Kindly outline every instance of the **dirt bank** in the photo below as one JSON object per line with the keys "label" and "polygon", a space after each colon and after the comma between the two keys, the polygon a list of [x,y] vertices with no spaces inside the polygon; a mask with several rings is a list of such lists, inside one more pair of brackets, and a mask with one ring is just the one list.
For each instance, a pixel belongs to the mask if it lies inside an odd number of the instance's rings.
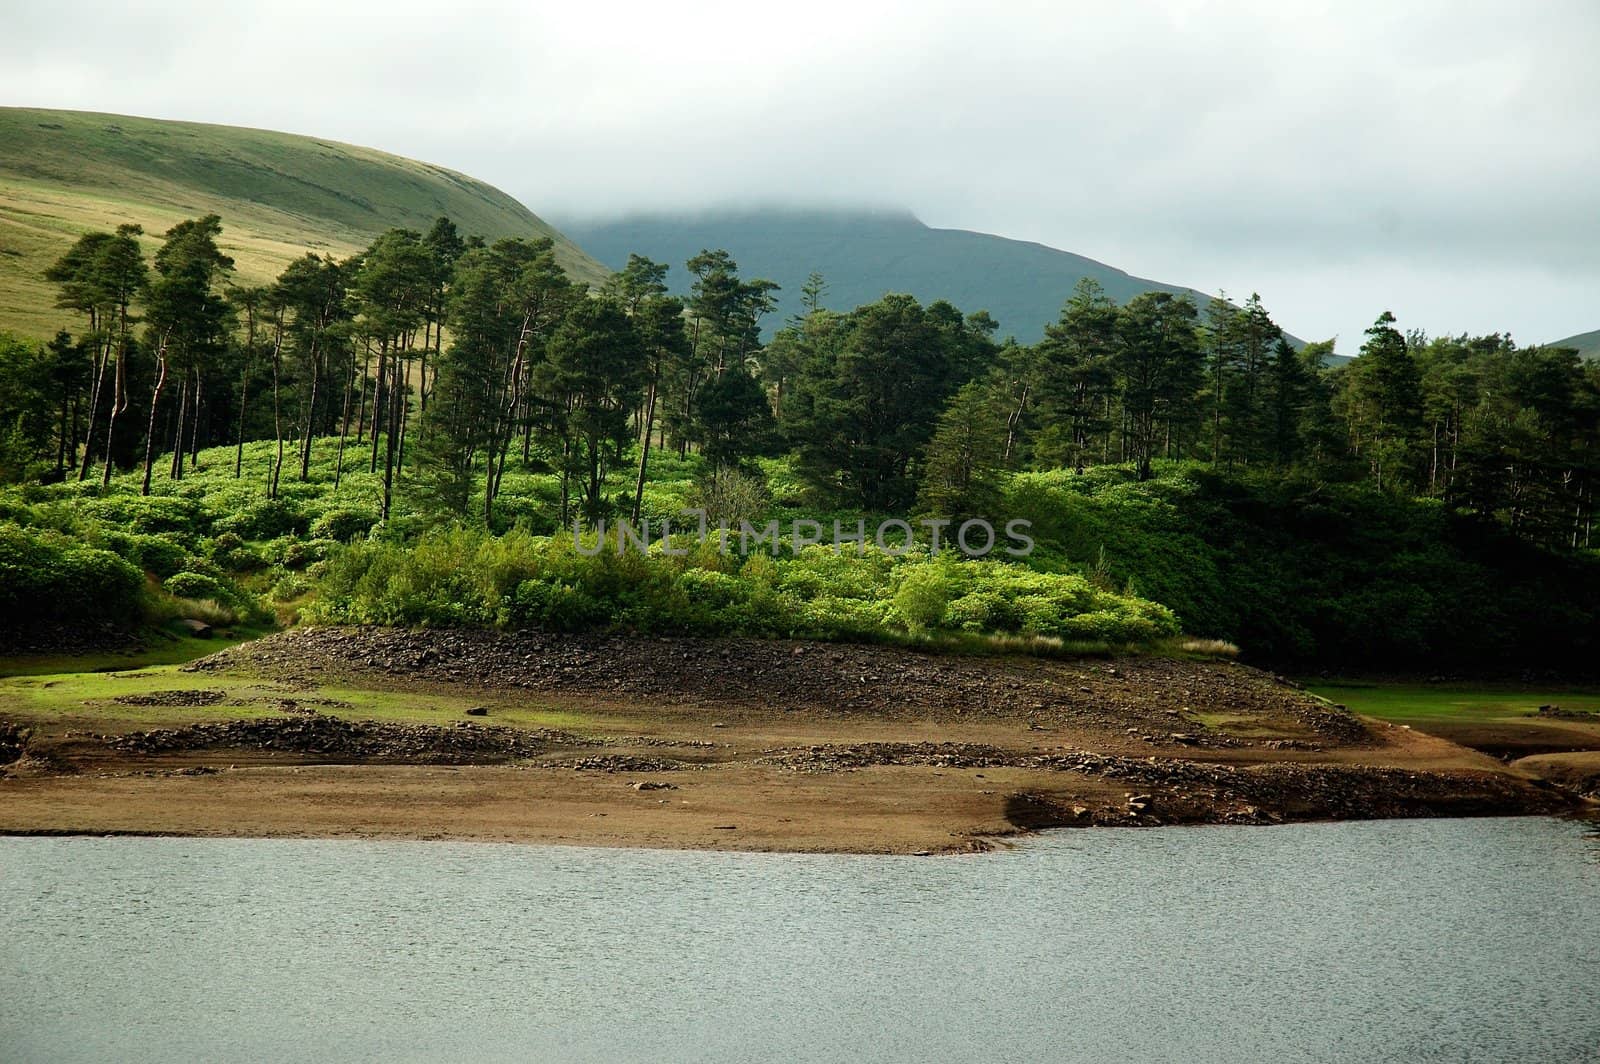
{"label": "dirt bank", "polygon": [[384,629],[305,628],[237,646],[185,666],[189,671],[242,670],[307,682],[323,682],[332,677],[572,694],[653,704],[886,719],[1001,720],[1098,730],[1190,744],[1251,745],[1250,736],[1205,728],[1205,713],[1246,715],[1268,729],[1315,741],[1350,744],[1368,740],[1362,723],[1269,674],[1231,663],[1195,663],[1156,658],[1068,661],[1021,657],[991,658],[927,654],[887,647],[744,639],[717,640]]}
{"label": "dirt bank", "polygon": [[[1227,662],[944,657],[891,648],[799,643],[304,628],[233,648],[186,666],[192,687],[131,693],[50,713],[12,704],[0,708],[0,831],[431,837],[740,849],[923,852],[981,849],[1004,837],[1052,826],[1283,822],[1310,819],[1566,812],[1583,804],[1572,792],[1438,738],[1352,716],[1269,674]],[[354,692],[375,692],[407,720],[368,720]],[[176,727],[146,727],[136,715],[172,711],[201,718]],[[566,722],[559,728],[526,724],[531,705]],[[257,705],[240,695],[246,681],[264,693]]]}

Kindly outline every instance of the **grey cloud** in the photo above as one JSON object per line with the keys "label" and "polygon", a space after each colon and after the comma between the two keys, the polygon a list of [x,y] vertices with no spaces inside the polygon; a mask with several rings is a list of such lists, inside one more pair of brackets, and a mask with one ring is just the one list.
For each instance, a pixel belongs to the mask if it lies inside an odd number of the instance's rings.
{"label": "grey cloud", "polygon": [[1340,334],[1346,349],[1385,307],[1432,331],[1508,329],[1526,340],[1547,339],[1600,325],[1600,63],[1600,8],[1583,0],[1526,5],[1393,4],[1205,4],[1174,1],[1144,4],[853,4],[594,7],[527,5],[271,5],[250,16],[216,3],[149,6],[54,4],[12,15],[0,52],[0,90],[7,102],[123,111],[282,128],[364,143],[452,166],[497,183],[545,214],[777,202],[904,204],[929,222],[1051,243],[1142,274],[1209,289],[1260,290],[1279,318],[1300,335]]}

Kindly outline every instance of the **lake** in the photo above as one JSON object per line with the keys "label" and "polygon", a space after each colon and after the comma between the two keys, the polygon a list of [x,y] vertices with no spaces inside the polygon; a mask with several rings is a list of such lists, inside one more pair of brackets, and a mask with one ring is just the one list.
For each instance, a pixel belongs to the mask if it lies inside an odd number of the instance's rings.
{"label": "lake", "polygon": [[444,843],[98,838],[0,838],[0,1057],[10,1062],[119,1060],[1006,1061],[1594,1061],[1600,1042],[1600,841],[1587,824],[1550,818],[1060,831],[987,856],[924,858],[727,854]]}

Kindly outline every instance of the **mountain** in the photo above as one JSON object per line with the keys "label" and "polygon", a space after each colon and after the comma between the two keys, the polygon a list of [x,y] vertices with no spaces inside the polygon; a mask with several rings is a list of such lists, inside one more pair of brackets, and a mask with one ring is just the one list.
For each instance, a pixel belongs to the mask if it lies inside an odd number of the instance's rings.
{"label": "mountain", "polygon": [[56,292],[41,274],[83,232],[135,221],[145,228],[147,249],[154,249],[164,231],[185,218],[215,212],[223,218],[222,248],[235,258],[240,282],[268,282],[290,260],[309,251],[345,256],[366,247],[374,236],[391,227],[426,228],[440,214],[450,217],[464,235],[552,237],[561,263],[576,278],[595,283],[607,272],[567,238],[506,193],[455,171],[369,149],[310,137],[254,129],[70,111],[0,108],[0,329],[48,337],[68,319],[53,307]]}
{"label": "mountain", "polygon": [[1546,345],[1552,347],[1570,347],[1578,350],[1582,358],[1589,360],[1600,360],[1600,329],[1588,332],[1573,335]]}
{"label": "mountain", "polygon": [[908,212],[774,208],[683,213],[638,214],[607,220],[564,219],[562,229],[608,267],[620,269],[632,251],[672,266],[669,281],[677,292],[686,292],[690,280],[683,263],[704,248],[724,248],[737,260],[742,276],[767,278],[781,285],[779,312],[767,320],[768,332],[800,308],[800,288],[813,270],[822,273],[828,286],[823,305],[843,311],[876,300],[888,291],[908,292],[925,302],[945,298],[965,312],[987,309],[1000,323],[1000,335],[1014,335],[1023,343],[1040,339],[1081,277],[1094,277],[1117,302],[1150,290],[1192,295],[1203,310],[1208,296],[1187,287],[1137,277],[1092,259],[1039,244],[968,231],[930,228]]}

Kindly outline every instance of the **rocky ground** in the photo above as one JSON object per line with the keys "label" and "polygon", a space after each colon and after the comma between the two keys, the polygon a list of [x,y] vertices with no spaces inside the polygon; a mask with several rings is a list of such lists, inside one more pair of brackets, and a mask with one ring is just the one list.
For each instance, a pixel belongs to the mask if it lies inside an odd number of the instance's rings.
{"label": "rocky ground", "polygon": [[716,640],[392,629],[302,628],[226,650],[185,666],[189,671],[242,670],[293,680],[324,682],[331,676],[561,693],[668,704],[896,719],[1023,720],[1042,726],[1089,728],[1187,746],[1251,746],[1254,740],[1204,727],[1199,713],[1245,714],[1307,743],[1358,744],[1369,740],[1364,724],[1277,677],[1236,664],[1151,658],[1064,661],[1024,657],[960,657],[876,646],[745,639]]}
{"label": "rocky ground", "polygon": [[[118,696],[113,704],[177,708],[209,718],[177,727],[132,727],[110,707],[87,706],[69,722],[21,716],[0,724],[0,831],[164,831],[189,834],[368,835],[759,849],[933,852],[983,848],[1006,836],[1048,826],[1279,822],[1313,819],[1580,811],[1594,785],[1593,764],[1563,762],[1544,772],[1514,766],[1408,729],[1360,719],[1274,676],[1227,661],[954,657],[881,647],[744,640],[652,639],[357,629],[295,629],[190,663],[193,688]],[[395,693],[448,692],[450,709],[424,722],[362,720],[350,703],[316,694],[324,686]],[[264,682],[274,715],[252,717],[225,691],[246,677]],[[570,729],[506,725],[532,700],[581,722]]]}

